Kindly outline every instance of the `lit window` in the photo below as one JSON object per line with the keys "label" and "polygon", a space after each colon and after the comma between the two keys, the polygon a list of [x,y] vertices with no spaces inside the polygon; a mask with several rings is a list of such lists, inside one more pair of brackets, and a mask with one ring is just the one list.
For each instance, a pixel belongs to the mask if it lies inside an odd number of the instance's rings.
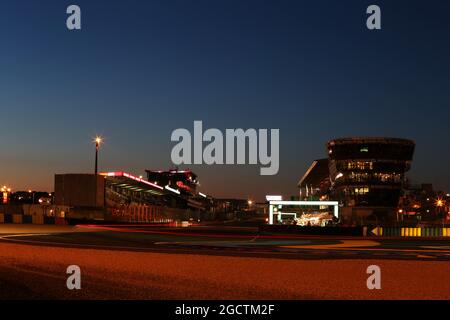
{"label": "lit window", "polygon": [[352,161],[351,161],[348,161],[346,164],[347,169],[350,170],[354,169],[363,170],[373,170],[373,162]]}
{"label": "lit window", "polygon": [[369,192],[369,188],[365,187],[363,188],[355,188],[355,194],[360,195],[367,194]]}

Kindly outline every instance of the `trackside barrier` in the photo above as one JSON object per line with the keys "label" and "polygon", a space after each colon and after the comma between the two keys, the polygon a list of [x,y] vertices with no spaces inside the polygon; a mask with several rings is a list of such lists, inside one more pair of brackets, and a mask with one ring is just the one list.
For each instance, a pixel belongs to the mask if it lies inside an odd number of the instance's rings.
{"label": "trackside barrier", "polygon": [[378,227],[374,229],[373,228],[372,233],[377,236],[392,237],[450,237],[450,228],[446,227]]}
{"label": "trackside barrier", "polygon": [[44,216],[44,224],[55,224],[55,219],[54,217],[50,217]]}
{"label": "trackside barrier", "polygon": [[266,224],[259,227],[259,231],[263,233],[269,233],[267,234],[276,233],[300,234],[307,235],[323,235],[346,236],[363,236],[363,227],[319,227],[309,226],[287,225],[272,225]]}
{"label": "trackside barrier", "polygon": [[36,224],[40,225],[45,224],[51,224],[64,225],[68,224],[66,220],[62,218],[49,217],[38,214],[33,215],[11,214],[6,214],[0,213],[0,224]]}
{"label": "trackside barrier", "polygon": [[450,228],[443,228],[443,236],[446,237],[450,237]]}
{"label": "trackside barrier", "polygon": [[36,224],[40,225],[44,224],[44,216],[42,215],[33,215],[32,218],[32,224]]}
{"label": "trackside barrier", "polygon": [[430,237],[436,237],[443,236],[443,229],[441,228],[424,228],[424,235]]}
{"label": "trackside barrier", "polygon": [[401,236],[401,230],[400,228],[390,227],[386,227],[384,228],[377,228],[382,230],[381,233],[383,236],[390,237],[397,237]]}
{"label": "trackside barrier", "polygon": [[68,224],[66,220],[63,218],[55,218],[55,224],[58,225],[66,225]]}
{"label": "trackside barrier", "polygon": [[421,237],[421,228],[413,228],[407,227],[409,228],[401,228],[401,236],[404,237]]}
{"label": "trackside barrier", "polygon": [[19,214],[13,214],[12,217],[13,223],[16,224],[22,224],[23,220],[23,215]]}

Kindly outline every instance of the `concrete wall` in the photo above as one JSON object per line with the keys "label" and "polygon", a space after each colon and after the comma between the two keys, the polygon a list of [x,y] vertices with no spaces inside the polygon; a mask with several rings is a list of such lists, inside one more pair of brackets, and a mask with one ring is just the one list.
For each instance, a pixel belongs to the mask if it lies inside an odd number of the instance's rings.
{"label": "concrete wall", "polygon": [[0,206],[0,223],[29,224],[66,224],[66,218],[71,209],[67,206],[49,205],[25,204],[23,205],[6,205]]}
{"label": "concrete wall", "polygon": [[76,208],[71,208],[70,212],[66,216],[66,218],[72,221],[72,220],[101,221],[105,220],[105,215],[106,209],[104,208],[98,207],[94,208],[80,207],[74,207]]}
{"label": "concrete wall", "polygon": [[23,214],[25,215],[40,216],[38,215],[49,216],[53,216],[59,218],[64,218],[69,212],[71,207],[59,205],[48,205],[24,204],[23,206],[22,204],[23,210]]}
{"label": "concrete wall", "polygon": [[53,205],[26,204],[21,205],[0,205],[0,214],[11,215],[41,216],[51,216],[59,218],[64,218],[70,210],[69,206]]}
{"label": "concrete wall", "polygon": [[105,180],[103,176],[91,174],[55,174],[55,204],[74,207],[103,207],[105,199]]}
{"label": "concrete wall", "polygon": [[10,205],[6,204],[4,205],[0,205],[0,213],[5,214],[23,214],[23,205]]}

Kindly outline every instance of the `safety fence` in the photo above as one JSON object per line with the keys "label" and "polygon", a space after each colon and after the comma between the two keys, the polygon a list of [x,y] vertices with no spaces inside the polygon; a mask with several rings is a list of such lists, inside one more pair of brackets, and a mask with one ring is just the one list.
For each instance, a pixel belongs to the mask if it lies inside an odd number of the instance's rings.
{"label": "safety fence", "polygon": [[66,219],[62,218],[47,216],[40,214],[27,215],[19,214],[6,214],[0,213],[0,224],[36,224],[40,225],[47,224],[66,225],[67,223]]}
{"label": "safety fence", "polygon": [[371,226],[349,227],[336,226],[328,227],[316,227],[292,225],[270,225],[266,224],[259,227],[260,234],[290,234],[313,235],[334,236],[367,237],[393,237],[398,238],[402,237],[423,238],[425,237],[434,238],[450,237],[450,227],[434,227],[430,226],[414,227],[377,227]]}
{"label": "safety fence", "polygon": [[372,230],[372,234],[377,236],[392,237],[450,237],[450,228],[446,227],[378,227]]}

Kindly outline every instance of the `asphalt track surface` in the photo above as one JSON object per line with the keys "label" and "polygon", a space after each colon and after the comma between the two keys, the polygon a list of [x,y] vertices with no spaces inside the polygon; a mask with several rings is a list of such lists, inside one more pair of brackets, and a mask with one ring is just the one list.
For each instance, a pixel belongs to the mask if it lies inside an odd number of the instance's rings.
{"label": "asphalt track surface", "polygon": [[5,228],[0,236],[0,241],[37,245],[79,248],[92,248],[114,250],[163,252],[168,253],[184,253],[218,255],[226,255],[299,259],[384,259],[433,260],[450,261],[450,240],[441,239],[405,238],[390,239],[371,237],[362,238],[331,236],[312,236],[285,234],[260,234],[257,227],[219,226],[195,226],[184,228],[159,225],[79,225],[74,227],[64,226],[53,228],[49,226],[40,228],[35,226]]}
{"label": "asphalt track surface", "polygon": [[[393,239],[259,234],[258,229],[253,227],[219,226],[198,226],[186,228],[170,228],[166,226],[118,225],[51,226],[1,225],[0,230],[0,298],[7,299],[239,299],[450,299],[450,241],[441,239],[428,240],[418,239]],[[83,290],[70,291],[65,286],[65,268],[72,264],[80,265],[83,272]],[[367,290],[367,267],[373,264],[379,265],[383,272],[383,290]]]}

